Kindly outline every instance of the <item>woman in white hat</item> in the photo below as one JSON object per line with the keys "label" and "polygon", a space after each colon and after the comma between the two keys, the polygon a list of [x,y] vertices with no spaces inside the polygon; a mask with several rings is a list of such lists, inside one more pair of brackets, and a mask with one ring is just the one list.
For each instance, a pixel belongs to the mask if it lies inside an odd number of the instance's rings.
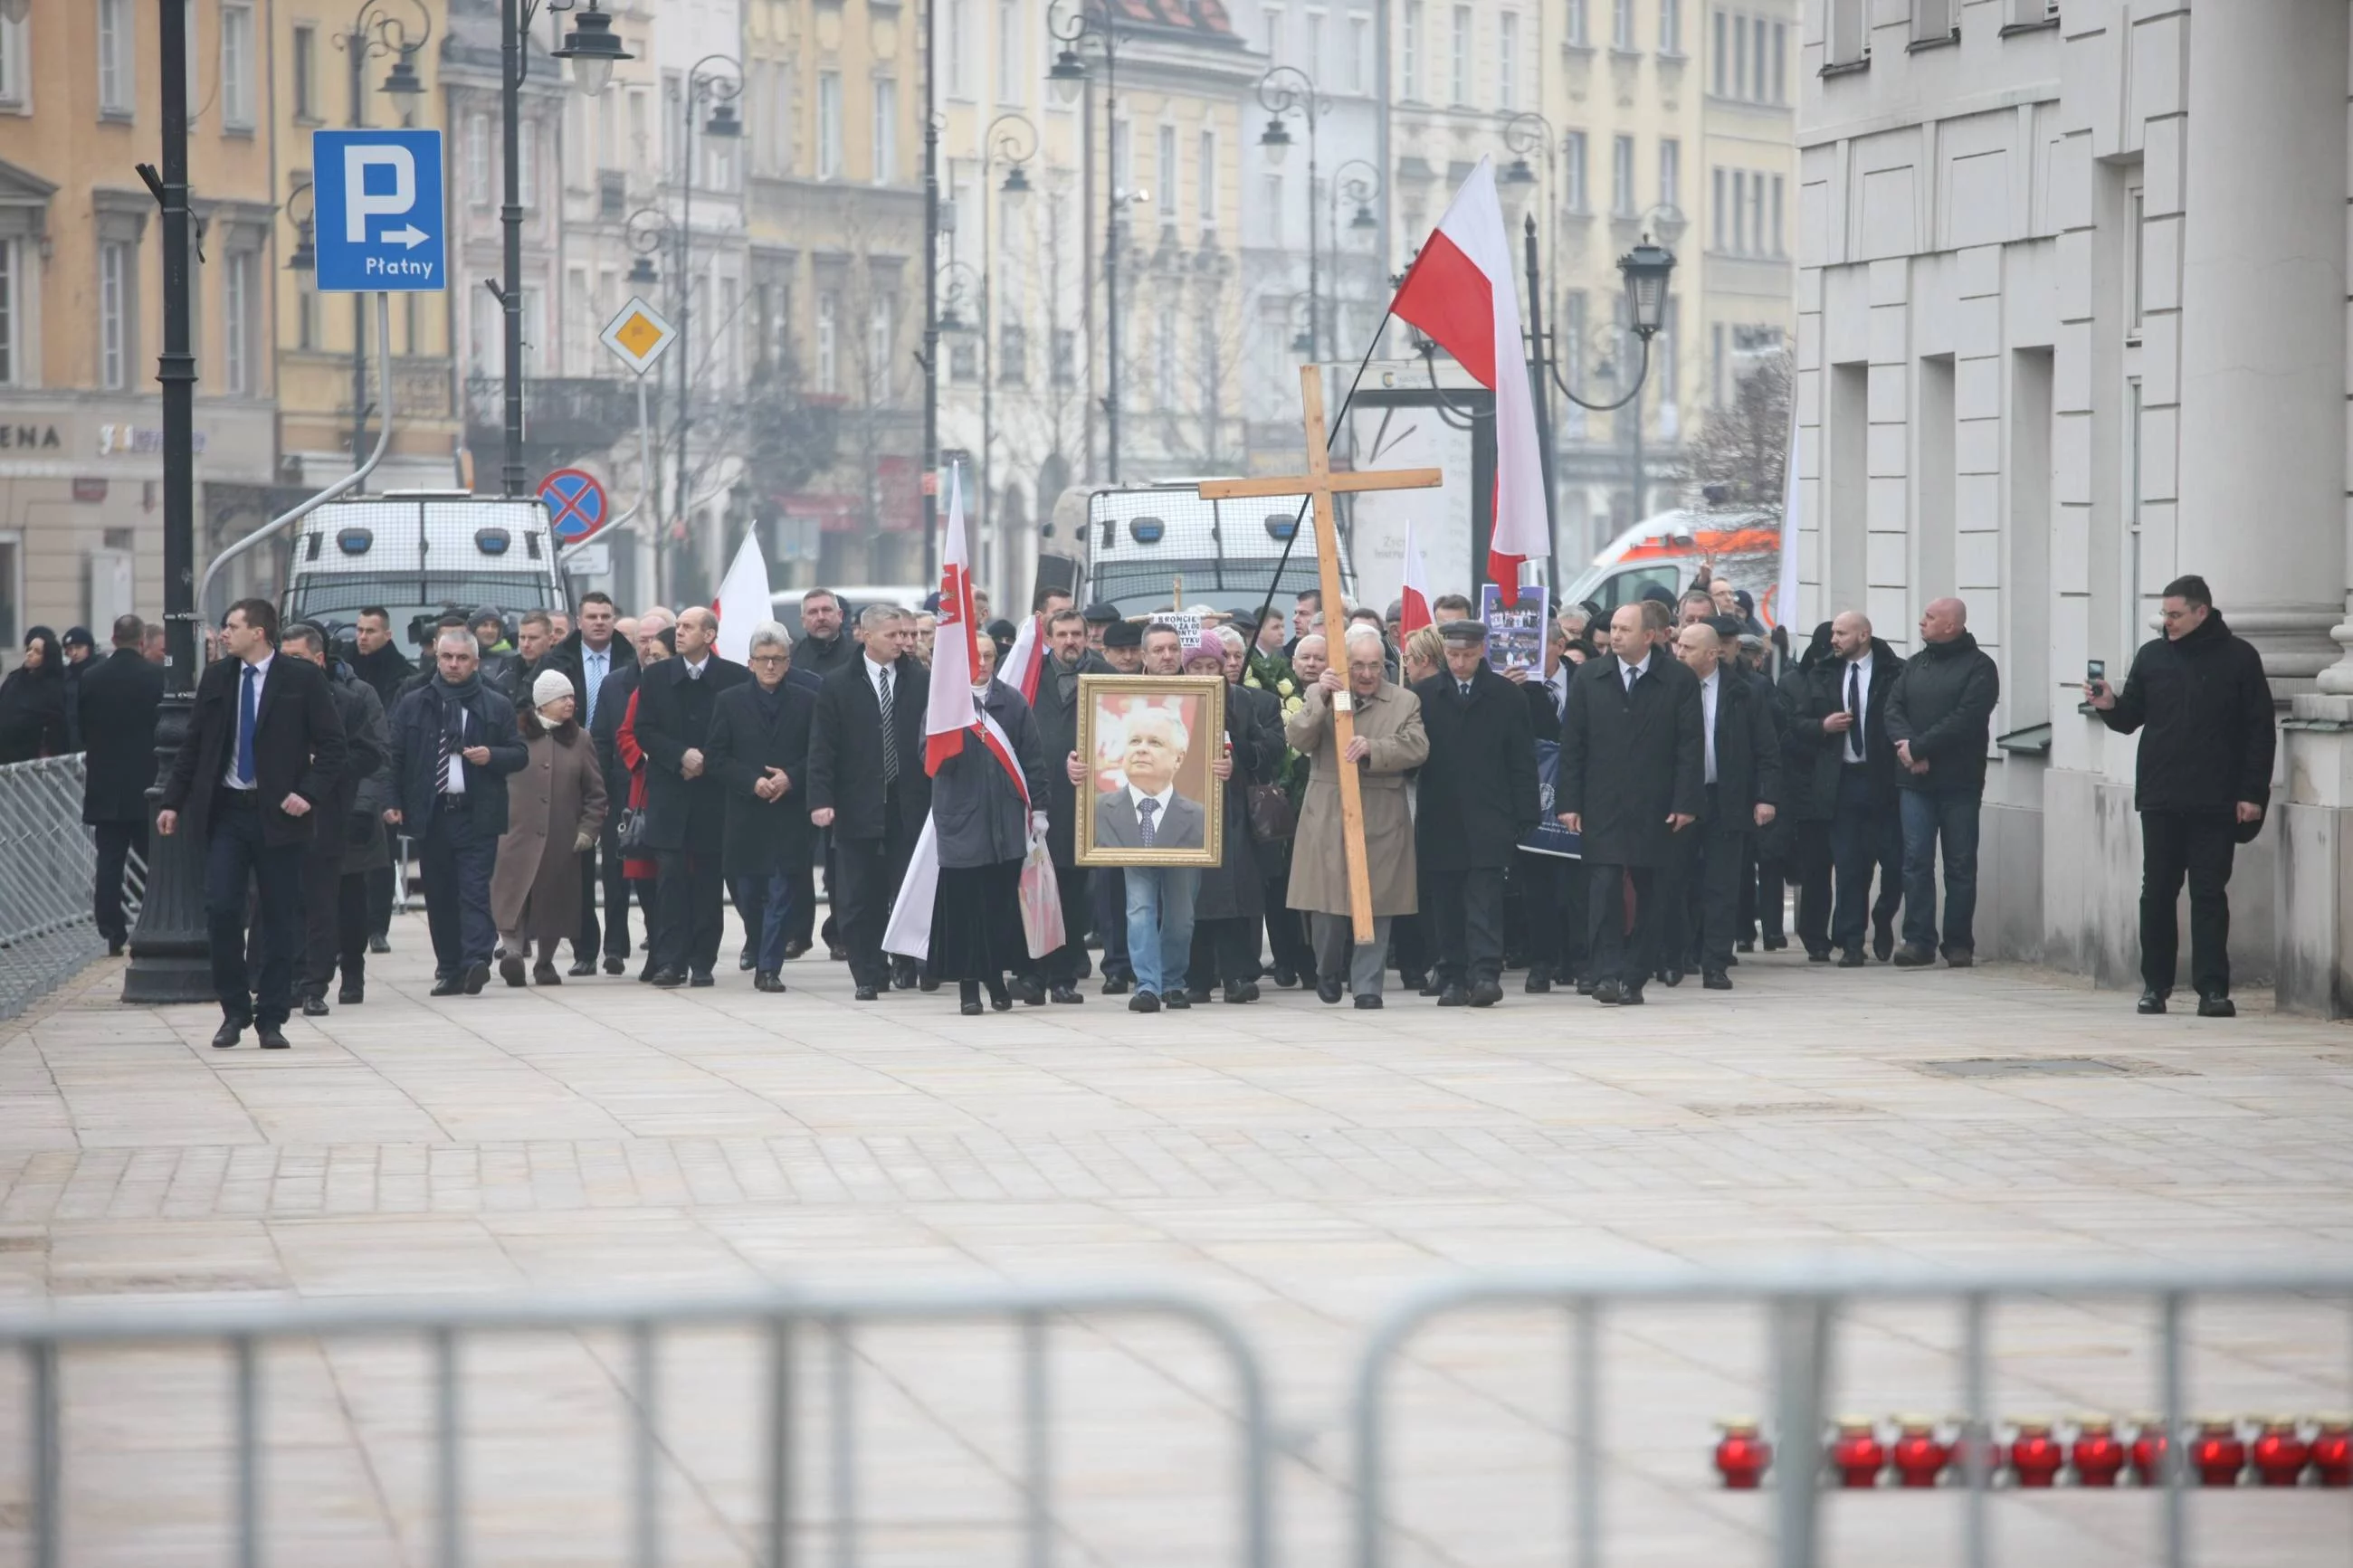
{"label": "woman in white hat", "polygon": [[607,812],[607,799],[596,748],[575,720],[576,695],[567,675],[545,669],[532,683],[529,704],[517,717],[529,761],[508,781],[510,827],[501,840],[491,886],[491,910],[500,933],[500,973],[510,986],[523,986],[525,955],[536,952],[531,979],[543,986],[562,983],[553,959],[558,943],[572,937],[578,925],[579,852],[595,843]]}

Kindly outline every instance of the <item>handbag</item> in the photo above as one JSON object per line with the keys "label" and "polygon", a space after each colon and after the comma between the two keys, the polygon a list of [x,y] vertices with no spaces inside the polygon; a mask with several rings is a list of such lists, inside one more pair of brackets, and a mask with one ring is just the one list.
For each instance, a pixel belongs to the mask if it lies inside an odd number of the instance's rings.
{"label": "handbag", "polygon": [[641,806],[624,806],[617,820],[617,837],[619,847],[626,854],[643,850],[646,833],[646,809]]}
{"label": "handbag", "polygon": [[1018,899],[1029,956],[1039,959],[1065,945],[1066,936],[1060,890],[1051,858],[1043,837],[1033,837],[1023,861],[1019,879]]}
{"label": "handbag", "polygon": [[1280,784],[1267,783],[1249,785],[1246,794],[1246,811],[1252,837],[1256,842],[1269,844],[1289,840],[1295,835],[1297,823],[1296,807]]}

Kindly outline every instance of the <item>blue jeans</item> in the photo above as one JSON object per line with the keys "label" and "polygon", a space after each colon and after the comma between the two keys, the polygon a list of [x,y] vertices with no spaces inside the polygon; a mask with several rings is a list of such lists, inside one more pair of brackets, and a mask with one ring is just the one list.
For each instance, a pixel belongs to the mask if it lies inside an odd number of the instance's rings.
{"label": "blue jeans", "polygon": [[797,884],[807,876],[807,868],[747,875],[735,887],[740,913],[744,917],[746,927],[757,934],[755,969],[763,973],[780,971],[791,930]]}
{"label": "blue jeans", "polygon": [[1198,868],[1124,868],[1127,937],[1137,992],[1164,995],[1186,990],[1195,919],[1194,911],[1200,879]]}
{"label": "blue jeans", "polygon": [[1980,795],[1978,791],[1899,790],[1904,853],[1905,942],[1931,951],[1938,951],[1935,895],[1936,855],[1941,836],[1945,877],[1943,951],[1973,949],[1973,921],[1976,900]]}

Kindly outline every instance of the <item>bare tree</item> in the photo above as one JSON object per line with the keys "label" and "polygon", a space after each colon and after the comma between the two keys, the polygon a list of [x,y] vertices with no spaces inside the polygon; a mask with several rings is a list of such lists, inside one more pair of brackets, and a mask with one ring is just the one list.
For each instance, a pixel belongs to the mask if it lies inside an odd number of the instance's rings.
{"label": "bare tree", "polygon": [[1681,479],[1704,497],[1706,505],[1778,510],[1784,503],[1793,376],[1790,354],[1784,349],[1760,357],[1736,375],[1732,400],[1707,412],[1687,446]]}

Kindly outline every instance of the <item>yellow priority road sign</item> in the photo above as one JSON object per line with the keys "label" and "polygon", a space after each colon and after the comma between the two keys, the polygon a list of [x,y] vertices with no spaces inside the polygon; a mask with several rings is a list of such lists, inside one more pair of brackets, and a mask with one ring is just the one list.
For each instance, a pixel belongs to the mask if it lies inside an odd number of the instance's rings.
{"label": "yellow priority road sign", "polygon": [[642,299],[632,296],[601,331],[600,342],[636,374],[643,374],[656,364],[678,335],[676,328]]}

